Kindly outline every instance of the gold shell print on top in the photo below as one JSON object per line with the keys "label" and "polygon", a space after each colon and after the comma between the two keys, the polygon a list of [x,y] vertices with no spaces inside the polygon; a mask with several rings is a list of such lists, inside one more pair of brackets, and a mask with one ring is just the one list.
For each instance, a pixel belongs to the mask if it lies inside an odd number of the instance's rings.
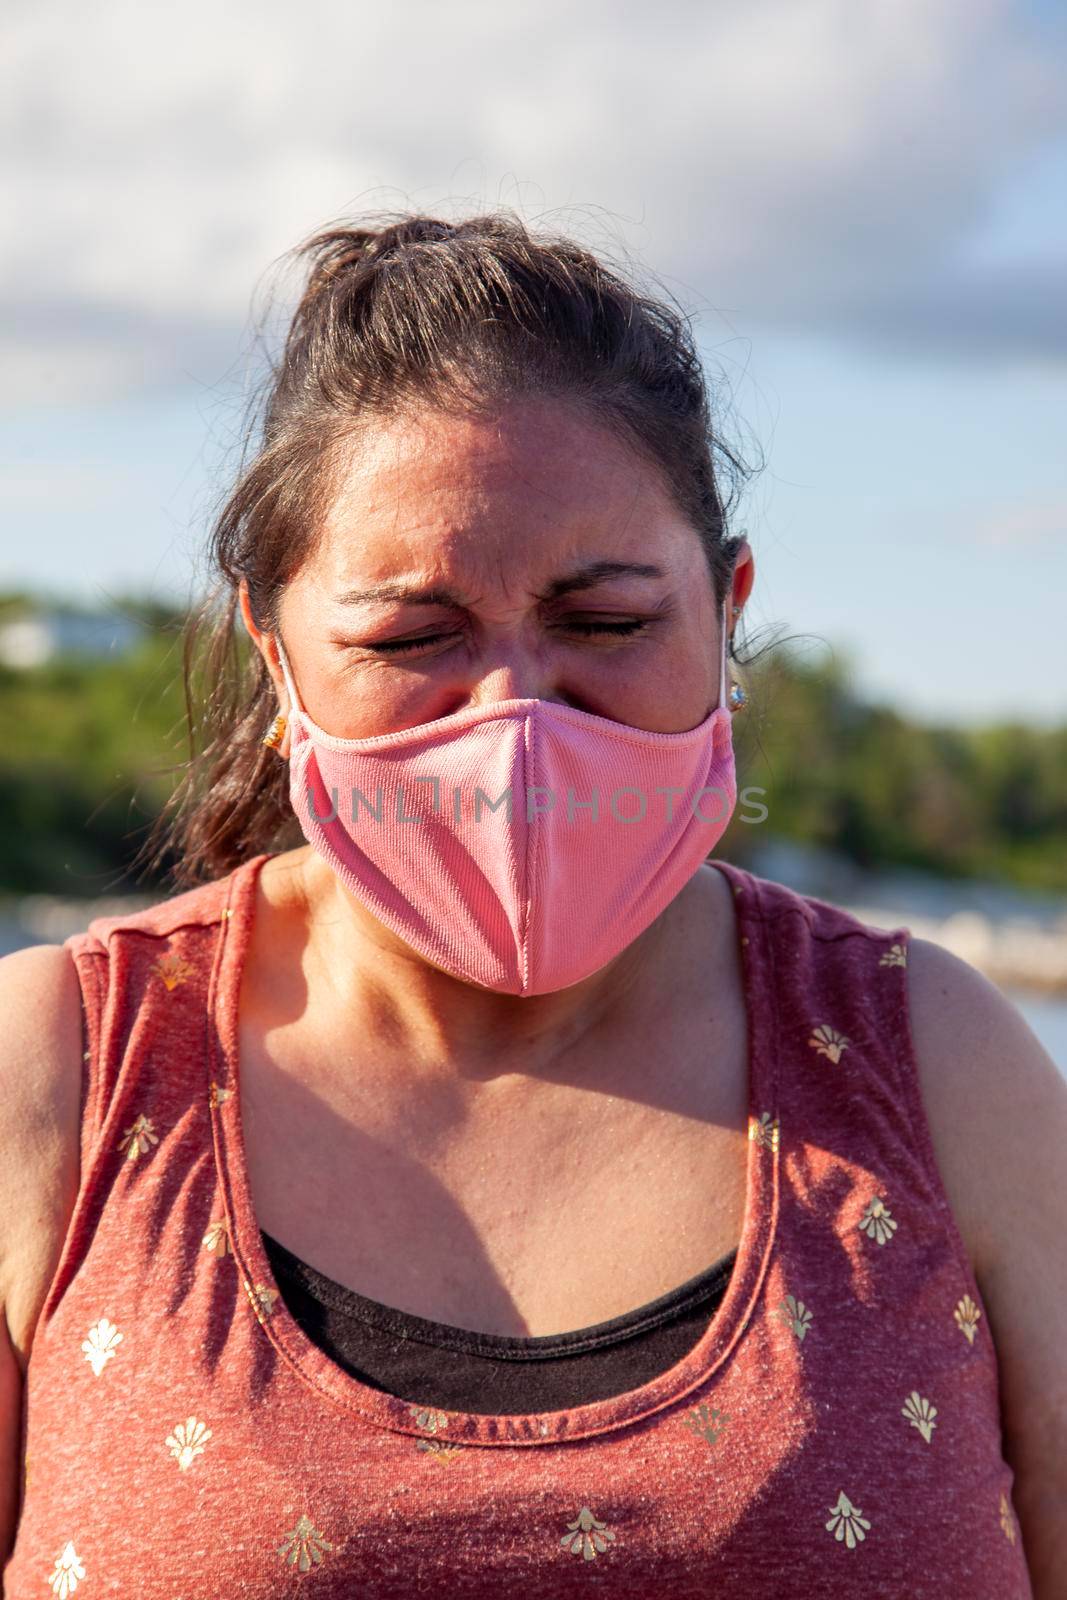
{"label": "gold shell print on top", "polygon": [[106,1317],[102,1318],[90,1328],[88,1336],[80,1347],[92,1366],[95,1375],[100,1376],[107,1362],[114,1357],[117,1345],[121,1342],[123,1335]]}
{"label": "gold shell print on top", "polygon": [[615,1541],[617,1535],[596,1518],[588,1507],[583,1507],[574,1522],[568,1524],[568,1531],[560,1540],[561,1545],[575,1555],[580,1554],[588,1561],[607,1550],[610,1543]]}
{"label": "gold shell print on top", "polygon": [[844,1542],[848,1549],[853,1549],[864,1539],[871,1526],[870,1521],[864,1517],[860,1508],[853,1505],[842,1490],[835,1506],[831,1508],[831,1516],[825,1525],[827,1531],[834,1533],[837,1541]]}
{"label": "gold shell print on top", "polygon": [[897,941],[882,955],[879,962],[879,966],[887,966],[906,967],[907,963],[906,956],[906,947]]}
{"label": "gold shell print on top", "polygon": [[181,1470],[186,1471],[199,1454],[203,1453],[206,1443],[212,1436],[212,1430],[193,1416],[183,1423],[179,1423],[165,1441],[176,1459]]}
{"label": "gold shell print on top", "polygon": [[264,1283],[256,1283],[253,1289],[247,1279],[242,1278],[241,1282],[247,1298],[260,1324],[264,1324],[274,1309],[274,1303],[279,1297],[279,1291]]}
{"label": "gold shell print on top", "polygon": [[117,1147],[120,1151],[125,1147],[125,1153],[128,1160],[132,1162],[137,1160],[141,1155],[149,1152],[152,1145],[159,1143],[159,1137],[155,1132],[152,1118],[140,1114],[125,1131]]}
{"label": "gold shell print on top", "polygon": [[954,1320],[972,1346],[977,1333],[978,1321],[982,1313],[969,1294],[965,1294],[954,1309]]}
{"label": "gold shell print on top", "polygon": [[928,1399],[920,1396],[916,1390],[912,1392],[902,1408],[902,1415],[916,1428],[927,1443],[931,1441],[936,1422],[937,1410]]}
{"label": "gold shell print on top", "polygon": [[193,976],[196,968],[176,954],[168,954],[156,960],[150,971],[162,980],[169,993]]}
{"label": "gold shell print on top", "polygon": [[784,1297],[772,1314],[786,1323],[799,1341],[803,1341],[813,1321],[813,1315],[803,1302],[798,1300],[791,1294]]}
{"label": "gold shell print on top", "polygon": [[439,1410],[411,1405],[409,1411],[418,1426],[425,1429],[432,1434],[447,1427],[449,1418],[447,1414]]}
{"label": "gold shell print on top", "polygon": [[86,1571],[76,1552],[73,1542],[68,1541],[61,1555],[56,1559],[54,1571],[48,1576],[48,1582],[53,1591],[61,1600],[74,1593],[80,1581],[86,1579]]}
{"label": "gold shell print on top", "polygon": [[213,1220],[210,1224],[201,1241],[202,1247],[217,1256],[222,1257],[233,1251],[230,1244],[227,1219],[224,1217]]}
{"label": "gold shell print on top", "polygon": [[749,1137],[751,1141],[772,1150],[778,1150],[780,1138],[780,1125],[777,1119],[772,1120],[770,1111],[763,1111],[758,1120],[754,1117],[749,1118]]}
{"label": "gold shell print on top", "polygon": [[898,1226],[882,1199],[876,1196],[871,1199],[857,1227],[882,1246],[891,1239]]}
{"label": "gold shell print on top", "polygon": [[449,1462],[462,1452],[463,1447],[455,1443],[449,1443],[433,1439],[417,1439],[415,1447],[417,1451],[425,1453],[436,1461]]}
{"label": "gold shell print on top", "polygon": [[324,1551],[334,1549],[333,1544],[318,1531],[307,1514],[302,1514],[293,1529],[278,1548],[277,1553],[282,1556],[289,1565],[296,1566],[300,1572],[308,1571],[313,1564],[321,1564]]}
{"label": "gold shell print on top", "polygon": [[710,1409],[705,1402],[685,1415],[682,1420],[695,1434],[705,1439],[710,1446],[716,1444],[729,1420],[729,1415],[718,1409]]}
{"label": "gold shell print on top", "polygon": [[815,1028],[808,1044],[834,1063],[840,1062],[843,1052],[850,1047],[852,1041],[829,1025],[824,1024]]}

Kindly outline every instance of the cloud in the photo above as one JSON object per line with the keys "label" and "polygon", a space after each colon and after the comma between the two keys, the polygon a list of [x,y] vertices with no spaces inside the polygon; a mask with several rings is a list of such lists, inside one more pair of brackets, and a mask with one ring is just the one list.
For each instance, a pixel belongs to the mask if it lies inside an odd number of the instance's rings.
{"label": "cloud", "polygon": [[1041,502],[1023,500],[1013,505],[1000,507],[977,518],[969,534],[969,541],[986,549],[1010,551],[1040,551],[1067,550],[1067,501]]}
{"label": "cloud", "polygon": [[15,7],[7,23],[8,86],[0,116],[8,242],[0,268],[9,403],[119,394],[193,377],[214,382],[239,358],[253,294],[273,260],[321,224],[364,209],[416,206],[452,215],[500,203],[647,267],[687,303],[705,306],[705,333],[790,326],[855,341],[985,359],[1063,359],[1063,317],[1052,264],[1041,258],[976,267],[976,246],[1020,169],[1067,131],[1058,49],[1006,0],[724,0],[712,7],[689,0],[592,0],[582,8],[560,0],[458,0],[445,8],[419,0],[400,6],[193,0],[167,8],[105,0],[90,8]]}
{"label": "cloud", "polygon": [[982,365],[998,362],[1062,369],[1067,357],[1067,258],[1050,254],[1050,259],[932,268],[926,277],[898,283],[880,293],[873,284],[865,295],[844,295],[831,305],[814,298],[803,307],[781,308],[776,319],[806,332],[814,330],[838,341],[883,354]]}

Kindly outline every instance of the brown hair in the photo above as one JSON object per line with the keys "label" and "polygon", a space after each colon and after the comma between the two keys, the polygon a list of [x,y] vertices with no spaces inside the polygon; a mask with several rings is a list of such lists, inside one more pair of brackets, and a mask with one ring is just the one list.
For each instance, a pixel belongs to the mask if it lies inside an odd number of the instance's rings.
{"label": "brown hair", "polygon": [[239,582],[246,580],[257,626],[274,632],[280,593],[309,553],[331,500],[335,467],[362,418],[385,418],[425,406],[448,412],[486,410],[516,396],[555,396],[581,408],[657,466],[704,546],[718,604],[727,591],[741,539],[727,537],[725,510],[748,470],[713,428],[707,387],[686,314],[643,292],[589,251],[563,236],[535,236],[513,213],[498,211],[453,223],[413,214],[391,214],[375,227],[339,226],[317,233],[282,258],[310,262],[305,287],[263,394],[260,443],[215,521],[208,552],[216,583],[186,629],[184,663],[190,750],[180,781],[141,853],[158,869],[170,858],[170,874],[180,888],[223,875],[253,854],[303,842],[288,799],[288,767],[260,743],[276,709],[274,688],[262,658],[236,624]]}

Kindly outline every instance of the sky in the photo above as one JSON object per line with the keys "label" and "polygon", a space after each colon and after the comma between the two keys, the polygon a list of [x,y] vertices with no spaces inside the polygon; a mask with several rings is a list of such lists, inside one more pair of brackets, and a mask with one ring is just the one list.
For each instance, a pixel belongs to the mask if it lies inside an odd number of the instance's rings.
{"label": "sky", "polygon": [[2,588],[28,586],[103,605],[134,591],[187,597],[204,584],[203,542],[234,475],[258,329],[276,338],[300,290],[286,252],[327,223],[415,208],[452,219],[505,205],[536,229],[570,234],[691,312],[725,433],[761,466],[734,515],[756,554],[756,587],[745,611],[751,640],[787,635],[813,659],[831,650],[845,659],[856,691],[928,721],[1067,721],[1067,13],[1053,4],[982,0],[602,0],[364,4],[131,4],[102,0],[91,8],[12,0],[4,26],[0,177],[9,224],[0,260]]}

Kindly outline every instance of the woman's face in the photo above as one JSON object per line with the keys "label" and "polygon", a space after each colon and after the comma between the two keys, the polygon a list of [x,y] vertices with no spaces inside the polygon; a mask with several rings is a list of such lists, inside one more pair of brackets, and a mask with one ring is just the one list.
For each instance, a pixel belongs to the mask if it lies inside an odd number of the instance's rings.
{"label": "woman's face", "polygon": [[[720,627],[708,565],[697,534],[680,513],[656,471],[611,435],[558,402],[523,400],[486,419],[457,419],[434,412],[364,431],[344,467],[318,546],[284,590],[278,611],[281,635],[305,710],[319,726],[338,737],[361,738],[413,726],[473,706],[522,696],[551,700],[651,731],[686,731],[707,716],[717,698]],[[265,652],[284,705],[288,702],[272,651]],[[750,570],[735,585],[735,595],[751,586]],[[738,566],[752,564],[746,547]]]}

